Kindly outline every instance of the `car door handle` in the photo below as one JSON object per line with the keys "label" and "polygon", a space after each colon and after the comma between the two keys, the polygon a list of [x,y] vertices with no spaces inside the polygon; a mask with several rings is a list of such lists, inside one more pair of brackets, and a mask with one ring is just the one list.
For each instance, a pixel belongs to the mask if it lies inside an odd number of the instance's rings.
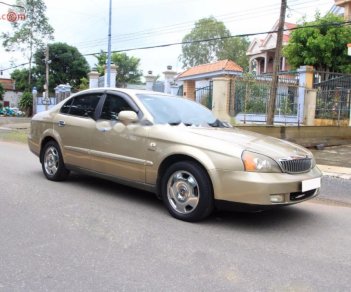
{"label": "car door handle", "polygon": [[106,128],[99,128],[98,130],[101,132],[106,132],[109,130]]}
{"label": "car door handle", "polygon": [[59,128],[60,127],[64,127],[65,126],[65,122],[62,120],[61,119],[58,123]]}

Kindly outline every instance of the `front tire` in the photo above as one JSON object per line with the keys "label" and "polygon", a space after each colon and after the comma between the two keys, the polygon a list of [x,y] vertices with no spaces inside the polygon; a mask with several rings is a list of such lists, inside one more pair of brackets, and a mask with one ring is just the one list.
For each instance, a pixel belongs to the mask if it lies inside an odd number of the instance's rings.
{"label": "front tire", "polygon": [[165,205],[172,216],[183,221],[193,222],[201,220],[208,216],[212,212],[214,204],[213,201],[213,193],[211,181],[206,171],[198,163],[190,161],[182,161],[172,164],[166,171],[162,178],[161,184],[162,198]]}
{"label": "front tire", "polygon": [[69,173],[64,164],[61,151],[59,145],[54,141],[50,141],[46,143],[42,151],[42,169],[44,174],[48,180],[55,181],[61,181],[66,179]]}

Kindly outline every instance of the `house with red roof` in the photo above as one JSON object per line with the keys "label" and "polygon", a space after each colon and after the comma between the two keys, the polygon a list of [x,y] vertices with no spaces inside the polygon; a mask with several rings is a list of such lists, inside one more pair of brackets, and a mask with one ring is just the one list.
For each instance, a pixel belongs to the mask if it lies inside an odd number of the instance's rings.
{"label": "house with red roof", "polygon": [[0,78],[0,83],[3,87],[5,91],[5,93],[3,97],[3,101],[2,102],[4,107],[17,107],[18,105],[19,100],[22,93],[16,91],[15,85],[15,81],[9,78]]}
{"label": "house with red roof", "polygon": [[[273,63],[275,54],[277,39],[277,33],[269,33],[262,39],[254,38],[250,44],[246,54],[249,58],[249,68],[250,72],[256,72],[257,75],[273,72]],[[297,27],[297,25],[292,23],[285,22],[284,27],[283,42],[283,46],[287,44],[290,38],[291,30]],[[282,56],[280,62],[280,71],[289,71],[291,68],[288,63],[288,62],[284,56]],[[277,31],[279,22],[277,21],[271,30],[272,31]]]}
{"label": "house with red roof", "polygon": [[198,65],[188,69],[181,73],[176,77],[176,80],[183,82],[183,96],[187,96],[189,98],[194,100],[197,98],[195,93],[196,89],[204,87],[209,86],[213,78],[235,76],[240,76],[243,72],[243,68],[231,60],[221,60],[216,62],[207,64]]}
{"label": "house with red roof", "polygon": [[10,91],[15,89],[15,81],[11,79],[7,78],[0,78],[0,83],[3,87],[5,91]]}

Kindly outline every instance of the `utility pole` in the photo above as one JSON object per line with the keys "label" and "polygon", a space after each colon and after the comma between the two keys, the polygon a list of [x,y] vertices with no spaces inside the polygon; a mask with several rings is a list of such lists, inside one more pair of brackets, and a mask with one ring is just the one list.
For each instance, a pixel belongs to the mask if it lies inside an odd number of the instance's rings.
{"label": "utility pole", "polygon": [[109,20],[108,37],[108,48],[107,65],[107,87],[110,87],[111,83],[111,46],[111,25],[112,19],[111,21],[112,15],[112,0],[110,0],[109,3]]}
{"label": "utility pole", "polygon": [[49,46],[47,45],[45,53],[45,58],[46,74],[45,91],[45,110],[48,110],[48,104],[50,99],[49,98],[49,61]]}
{"label": "utility pole", "polygon": [[287,4],[287,0],[281,0],[281,5],[277,36],[277,41],[275,54],[273,66],[272,80],[271,84],[270,95],[268,106],[267,120],[266,123],[268,125],[273,125],[274,123],[275,106],[276,100],[278,81],[279,76],[278,75],[280,64],[281,53],[284,28],[286,10]]}

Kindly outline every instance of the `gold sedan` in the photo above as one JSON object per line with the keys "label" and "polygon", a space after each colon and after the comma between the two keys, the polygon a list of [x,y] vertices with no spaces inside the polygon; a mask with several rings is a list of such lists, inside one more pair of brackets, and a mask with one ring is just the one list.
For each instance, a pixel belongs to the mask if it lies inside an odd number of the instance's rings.
{"label": "gold sedan", "polygon": [[30,150],[39,157],[44,175],[51,181],[65,180],[71,170],[84,172],[155,193],[161,198],[172,216],[185,221],[197,221],[206,217],[216,208],[231,208],[251,210],[262,210],[273,207],[293,204],[315,197],[319,192],[321,181],[321,174],[310,151],[300,146],[281,140],[234,128],[216,119],[208,109],[190,100],[154,92],[106,88],[101,88],[83,91],[71,96],[48,111],[36,114],[31,120],[31,129],[28,140]]}

